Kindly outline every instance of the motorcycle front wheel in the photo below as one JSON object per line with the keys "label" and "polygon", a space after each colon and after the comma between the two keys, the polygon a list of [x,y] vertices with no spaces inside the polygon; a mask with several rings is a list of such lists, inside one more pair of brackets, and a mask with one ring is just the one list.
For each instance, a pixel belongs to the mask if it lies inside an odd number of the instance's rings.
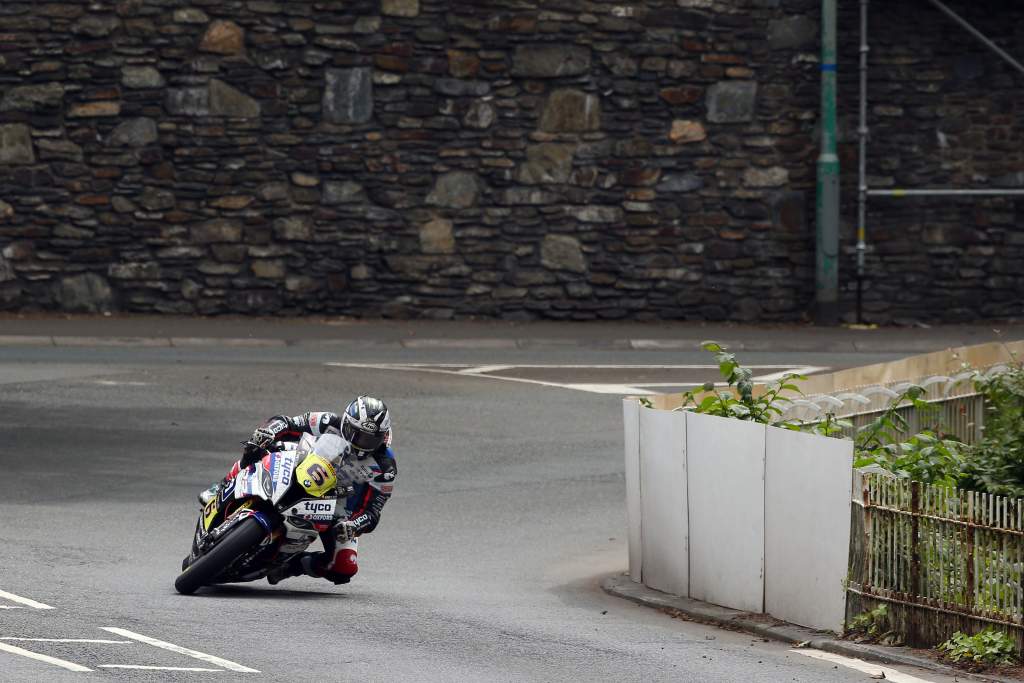
{"label": "motorcycle front wheel", "polygon": [[175,588],[179,593],[187,595],[192,594],[199,588],[210,583],[240,556],[256,547],[265,538],[266,532],[261,524],[254,517],[248,517],[227,533],[214,548],[187,567],[175,580]]}

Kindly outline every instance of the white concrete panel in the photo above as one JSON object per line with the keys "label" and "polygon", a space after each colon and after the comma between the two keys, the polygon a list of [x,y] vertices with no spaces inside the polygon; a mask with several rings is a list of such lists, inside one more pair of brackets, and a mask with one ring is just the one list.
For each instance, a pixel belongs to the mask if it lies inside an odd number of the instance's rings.
{"label": "white concrete panel", "polygon": [[690,597],[728,607],[754,612],[762,612],[764,591],[763,577],[764,531],[763,527],[765,427],[759,424],[687,412],[686,417],[690,552]]}
{"label": "white concrete panel", "polygon": [[686,596],[688,588],[686,469],[686,419],[683,413],[641,408],[639,412],[640,476],[642,519],[641,537],[642,551],[642,582],[649,587],[676,595]]}
{"label": "white concrete panel", "polygon": [[641,533],[641,515],[640,462],[639,439],[639,401],[635,399],[623,399],[623,424],[624,442],[628,548],[630,578],[638,583],[641,579],[642,540]]}
{"label": "white concrete panel", "polygon": [[847,575],[852,487],[853,442],[769,427],[766,445],[765,543],[766,553],[765,595],[766,611],[778,618],[812,628],[841,631],[845,612],[845,594],[843,582]]}

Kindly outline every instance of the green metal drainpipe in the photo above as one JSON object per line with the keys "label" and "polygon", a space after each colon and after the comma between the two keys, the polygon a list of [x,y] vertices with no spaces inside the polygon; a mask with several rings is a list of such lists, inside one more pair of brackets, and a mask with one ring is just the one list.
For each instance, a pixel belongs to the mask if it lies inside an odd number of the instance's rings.
{"label": "green metal drainpipe", "polygon": [[839,161],[837,153],[837,75],[836,71],[837,9],[836,0],[822,0],[821,87],[821,151],[817,163],[816,242],[816,280],[815,321],[822,324],[836,324],[839,320],[838,293],[839,209]]}

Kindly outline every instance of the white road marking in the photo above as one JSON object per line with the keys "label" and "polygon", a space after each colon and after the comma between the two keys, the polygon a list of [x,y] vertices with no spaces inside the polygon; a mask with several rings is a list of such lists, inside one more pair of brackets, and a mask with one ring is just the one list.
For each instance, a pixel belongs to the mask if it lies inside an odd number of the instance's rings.
{"label": "white road marking", "polygon": [[245,673],[260,673],[259,671],[222,658],[186,648],[116,627],[101,627],[103,630],[160,648],[181,654],[225,668],[233,671]]}
{"label": "white road marking", "polygon": [[[493,366],[500,370],[512,368],[541,369],[579,369],[648,370],[669,369],[692,370],[716,370],[720,367],[716,364],[557,364],[510,364]],[[487,372],[490,370],[475,370],[480,367],[486,368],[491,366],[479,366],[467,364],[423,363],[353,363],[329,362],[325,364],[331,366],[378,369],[449,369],[460,368],[466,371],[473,370],[477,372]],[[784,364],[761,364],[743,366],[753,369],[770,369],[792,371],[793,366]],[[829,368],[816,368],[820,370]],[[813,367],[807,366],[808,370]]]}
{"label": "white road marking", "polygon": [[23,607],[21,606],[14,606],[0,605],[0,609],[23,609]]}
{"label": "white road marking", "polygon": [[[674,387],[687,388],[696,386],[701,387],[704,383],[697,385],[693,382],[668,382],[652,383],[644,382],[639,385],[645,388],[657,388]],[[719,387],[729,386],[727,382],[713,382],[714,386]]]}
{"label": "white road marking", "polygon": [[646,395],[650,392],[643,388],[633,386],[617,384],[577,383],[568,383],[570,384],[559,385],[564,388],[592,393],[605,394],[632,395]]}
{"label": "white road marking", "polygon": [[884,666],[867,662],[859,659],[850,658],[827,652],[811,649],[791,649],[790,652],[829,662],[866,673],[874,677],[884,674],[884,679],[896,683],[933,683],[927,679],[924,679]]}
{"label": "white road marking", "polygon": [[[804,375],[805,376],[831,369],[829,367],[813,366],[801,366],[803,367],[789,368],[779,372],[753,377],[753,381],[761,383],[765,383],[782,379],[788,374]],[[758,366],[750,366],[756,369]]]}
{"label": "white road marking", "polygon": [[474,374],[487,373],[501,371],[513,368],[516,366],[502,365],[486,365],[488,366],[470,367],[458,371],[462,374]]}
{"label": "white road marking", "polygon": [[4,591],[0,590],[0,598],[4,599],[37,609],[55,609],[48,605]]}
{"label": "white road marking", "polygon": [[[718,370],[718,365],[586,365],[578,364],[560,365],[526,364],[484,366],[419,363],[379,364],[328,362],[326,366],[395,371],[410,371],[517,382],[598,394],[635,395],[654,393],[644,387],[684,387],[693,386],[695,382],[662,383],[646,384],[641,381],[634,385],[606,383],[560,383],[491,373],[512,369],[598,370]],[[829,368],[807,366],[798,368],[787,365],[755,365],[746,367],[753,369],[778,369],[783,371],[753,379],[757,381],[770,380],[776,376],[780,378],[788,372],[804,374]]]}
{"label": "white road marking", "polygon": [[58,643],[84,643],[107,644],[132,644],[132,641],[97,639],[58,638],[40,638],[18,637],[0,637],[0,640],[7,641],[53,642]]}
{"label": "white road marking", "polygon": [[75,663],[23,649],[15,646],[0,642],[0,651],[23,656],[32,659],[61,667],[76,672],[89,672],[93,670]]}
{"label": "white road marking", "polygon": [[154,666],[142,665],[106,664],[104,665],[99,665],[98,668],[117,669],[159,670],[170,671],[205,672],[222,672],[222,669],[215,669],[195,667]]}
{"label": "white road marking", "polygon": [[97,380],[92,383],[99,385],[106,386],[148,386],[151,384],[146,382],[132,381]]}

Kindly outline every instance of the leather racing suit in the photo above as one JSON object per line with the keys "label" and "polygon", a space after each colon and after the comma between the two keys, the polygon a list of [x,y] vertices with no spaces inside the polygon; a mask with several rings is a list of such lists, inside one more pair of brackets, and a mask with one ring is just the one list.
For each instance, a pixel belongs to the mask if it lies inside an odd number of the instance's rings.
{"label": "leather racing suit", "polygon": [[[356,536],[372,532],[378,525],[383,507],[391,496],[397,475],[397,467],[394,452],[390,449],[391,434],[375,452],[364,455],[358,451],[352,450],[359,459],[370,457],[375,462],[369,466],[376,476],[369,481],[354,488],[344,502],[349,521],[356,526]],[[333,530],[319,534],[324,547],[324,553],[305,553],[292,561],[288,572],[271,578],[272,584],[286,577],[304,573],[325,578],[337,584],[348,582],[358,571],[356,538],[344,543],[339,543]],[[341,416],[330,412],[308,412],[302,415],[291,417],[280,415],[270,418],[262,427],[273,433],[275,443],[286,444],[296,442],[305,434],[316,436],[327,434],[341,435]],[[261,460],[269,451],[248,444],[240,460],[228,471],[226,479],[231,480],[243,469]]]}

